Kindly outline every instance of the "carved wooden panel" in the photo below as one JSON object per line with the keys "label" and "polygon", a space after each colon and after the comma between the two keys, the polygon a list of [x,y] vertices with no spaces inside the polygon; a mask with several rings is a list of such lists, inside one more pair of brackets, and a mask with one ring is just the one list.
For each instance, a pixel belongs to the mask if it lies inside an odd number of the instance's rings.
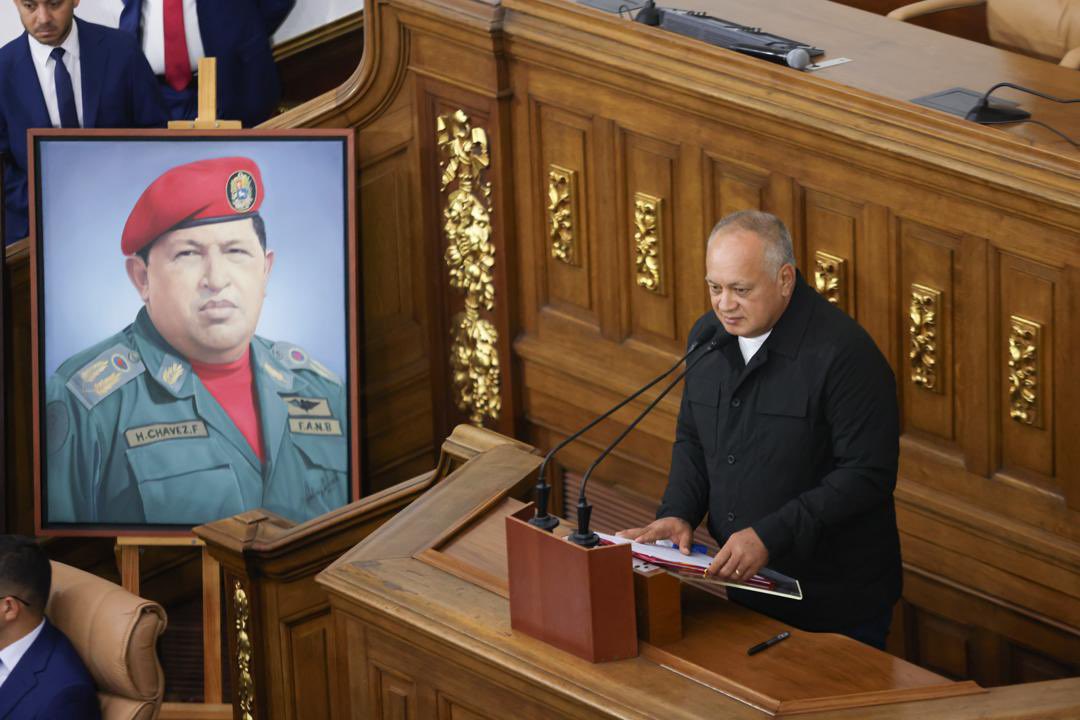
{"label": "carved wooden panel", "polygon": [[514,397],[504,377],[511,365],[510,322],[512,303],[508,297],[509,264],[514,253],[508,248],[506,233],[512,230],[509,179],[510,160],[492,102],[479,94],[435,80],[425,79],[417,83],[424,183],[424,227],[427,237],[425,270],[429,272],[430,289],[434,297],[429,307],[432,324],[430,358],[435,399],[435,426],[437,434],[446,435],[460,421],[489,426],[512,434],[515,418]]}
{"label": "carved wooden panel", "polygon": [[417,705],[416,686],[412,678],[393,672],[374,663],[370,666],[371,686],[374,691],[371,701],[371,717],[383,720],[415,720],[419,718]]}
{"label": "carved wooden panel", "polygon": [[[413,178],[409,165],[410,158],[406,148],[401,148],[391,154],[363,168],[359,178],[360,197],[363,210],[360,221],[360,231],[365,240],[361,247],[364,272],[363,297],[365,316],[365,330],[376,337],[395,332],[406,336],[401,340],[413,340],[412,347],[403,342],[399,362],[409,363],[424,356],[423,333],[419,321],[414,285],[418,282],[414,267],[419,261],[415,235],[412,231],[411,219],[414,211]],[[376,356],[374,365],[368,368],[377,375],[383,375],[398,364]]]}
{"label": "carved wooden panel", "polygon": [[891,632],[903,635],[907,659],[951,677],[974,680],[985,687],[1073,677],[1080,671],[1080,636],[1063,630],[1059,624],[1046,622],[1045,618],[1031,617],[1018,608],[982,595],[967,592],[951,580],[909,570],[905,572],[903,612],[896,614],[903,620],[900,625],[894,624]]}
{"label": "carved wooden panel", "polygon": [[999,367],[997,394],[1001,402],[997,420],[1001,436],[1000,467],[1006,473],[1019,474],[1029,481],[1058,492],[1064,492],[1056,476],[1054,436],[1054,358],[1056,332],[1055,294],[1059,292],[1057,272],[1054,268],[1002,252],[999,257],[998,291],[1000,299],[1000,314],[997,319],[998,339],[991,351]]}
{"label": "carved wooden panel", "polygon": [[414,131],[414,110],[406,95],[383,117],[359,134],[358,150],[362,161],[357,184],[360,197],[359,228],[362,272],[365,418],[366,492],[378,491],[418,473],[434,464],[433,413],[429,351],[428,285],[417,271],[424,258]]}
{"label": "carved wooden panel", "polygon": [[[398,638],[373,625],[364,625],[366,658],[373,696],[369,706],[373,712],[360,716],[379,718],[391,717],[406,720],[426,720],[430,718],[462,720],[495,720],[511,714],[517,720],[547,720],[564,716],[550,708],[516,693],[486,674],[482,668],[467,668],[456,663],[454,656],[445,654],[448,646],[440,644],[435,651]],[[492,675],[498,676],[498,672],[489,670]]]}
{"label": "carved wooden panel", "polygon": [[289,664],[293,688],[289,700],[292,706],[292,718],[330,717],[330,689],[326,669],[332,666],[331,654],[333,649],[331,642],[332,634],[331,617],[327,608],[316,617],[306,619],[302,622],[290,624],[288,646],[290,650]]}
{"label": "carved wooden panel", "polygon": [[969,658],[971,653],[971,628],[925,611],[916,611],[915,616],[915,655],[917,664],[954,679],[970,678]]}
{"label": "carved wooden panel", "polygon": [[952,236],[908,220],[901,220],[899,226],[900,281],[898,286],[897,309],[900,319],[898,345],[902,349],[897,380],[903,407],[902,414],[904,432],[913,431],[950,443],[956,441],[954,383],[955,369],[954,328],[958,327],[953,318],[955,298],[954,268],[958,240]]}
{"label": "carved wooden panel", "polygon": [[1044,654],[1020,645],[1010,645],[1008,655],[1008,676],[1010,684],[1047,681],[1074,676],[1076,672],[1076,667],[1059,661]]}
{"label": "carved wooden panel", "polygon": [[737,164],[727,159],[707,154],[705,168],[706,187],[710,190],[707,197],[707,230],[722,218],[734,212],[750,209],[761,210],[766,209],[769,186],[769,174],[764,169]]}
{"label": "carved wooden panel", "polygon": [[856,315],[856,295],[854,284],[856,269],[856,248],[861,244],[864,231],[863,205],[816,190],[806,188],[804,198],[804,227],[806,256],[803,274],[807,281],[822,295],[852,316]]}
{"label": "carved wooden panel", "polygon": [[590,244],[592,199],[590,189],[592,182],[590,163],[592,128],[590,119],[553,106],[536,103],[533,115],[537,130],[538,171],[540,176],[535,186],[543,227],[537,229],[536,238],[541,246],[535,251],[545,260],[538,269],[546,276],[541,280],[542,305],[550,304],[594,324],[598,323],[591,272]]}
{"label": "carved wooden panel", "polygon": [[438,720],[495,720],[495,715],[482,714],[470,705],[443,693],[437,693],[438,711]]}
{"label": "carved wooden panel", "polygon": [[624,130],[620,135],[623,191],[624,195],[623,230],[620,238],[624,288],[628,299],[624,311],[624,326],[630,334],[645,341],[660,339],[668,341],[664,346],[674,350],[678,339],[676,296],[669,290],[673,280],[676,246],[691,239],[674,237],[673,209],[675,201],[675,183],[678,148],[669,143]]}

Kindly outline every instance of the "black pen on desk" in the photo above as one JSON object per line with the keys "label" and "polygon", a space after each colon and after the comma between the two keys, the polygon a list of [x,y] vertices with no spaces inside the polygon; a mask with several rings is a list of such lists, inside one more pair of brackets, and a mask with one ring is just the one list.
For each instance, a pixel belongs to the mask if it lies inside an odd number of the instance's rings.
{"label": "black pen on desk", "polygon": [[747,654],[751,656],[764,650],[790,637],[790,634],[787,630],[773,637],[748,649]]}

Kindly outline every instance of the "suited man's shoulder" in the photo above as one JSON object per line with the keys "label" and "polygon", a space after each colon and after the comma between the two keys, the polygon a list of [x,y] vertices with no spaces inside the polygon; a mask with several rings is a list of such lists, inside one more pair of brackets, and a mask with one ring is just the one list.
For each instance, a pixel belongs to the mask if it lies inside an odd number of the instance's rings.
{"label": "suited man's shoulder", "polygon": [[[52,660],[60,662],[55,668],[55,676],[49,678],[66,686],[84,685],[94,688],[93,680],[84,662],[75,649],[69,638],[58,628],[46,619],[46,625],[42,632],[42,636],[50,635],[53,643]],[[53,668],[52,662],[48,667]]]}
{"label": "suited man's shoulder", "polygon": [[8,67],[16,58],[24,53],[28,53],[28,46],[27,33],[24,32],[0,47],[0,67]]}
{"label": "suited man's shoulder", "polygon": [[76,17],[75,22],[78,28],[80,47],[103,43],[112,50],[132,54],[141,52],[138,42],[131,34],[114,28],[84,20]]}
{"label": "suited man's shoulder", "polygon": [[66,635],[46,619],[43,630],[16,667],[15,673],[21,672],[23,663],[28,663],[26,670],[33,673],[37,681],[30,692],[22,698],[13,709],[12,718],[32,717],[67,718],[74,720],[88,720],[100,718],[100,708],[93,680],[85,664]]}

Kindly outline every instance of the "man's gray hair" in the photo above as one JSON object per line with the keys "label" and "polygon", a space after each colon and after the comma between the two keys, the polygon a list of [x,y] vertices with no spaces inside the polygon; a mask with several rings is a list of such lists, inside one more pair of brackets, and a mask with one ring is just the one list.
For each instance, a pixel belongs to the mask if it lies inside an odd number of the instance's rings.
{"label": "man's gray hair", "polygon": [[796,263],[790,234],[783,222],[773,214],[756,210],[744,210],[730,214],[719,221],[713,228],[709,236],[710,241],[719,235],[741,230],[754,233],[765,242],[764,258],[769,272],[776,273],[785,264],[790,264],[794,267]]}

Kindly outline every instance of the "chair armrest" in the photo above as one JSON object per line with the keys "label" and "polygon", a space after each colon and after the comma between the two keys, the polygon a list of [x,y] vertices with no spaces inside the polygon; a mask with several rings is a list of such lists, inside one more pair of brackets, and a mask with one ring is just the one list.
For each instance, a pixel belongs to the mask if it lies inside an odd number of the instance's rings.
{"label": "chair armrest", "polygon": [[906,21],[925,15],[943,11],[981,5],[985,4],[986,0],[924,0],[897,8],[888,13],[886,17],[897,20]]}
{"label": "chair armrest", "polygon": [[1080,70],[1080,46],[1069,51],[1061,60],[1059,64],[1061,66],[1069,69]]}

